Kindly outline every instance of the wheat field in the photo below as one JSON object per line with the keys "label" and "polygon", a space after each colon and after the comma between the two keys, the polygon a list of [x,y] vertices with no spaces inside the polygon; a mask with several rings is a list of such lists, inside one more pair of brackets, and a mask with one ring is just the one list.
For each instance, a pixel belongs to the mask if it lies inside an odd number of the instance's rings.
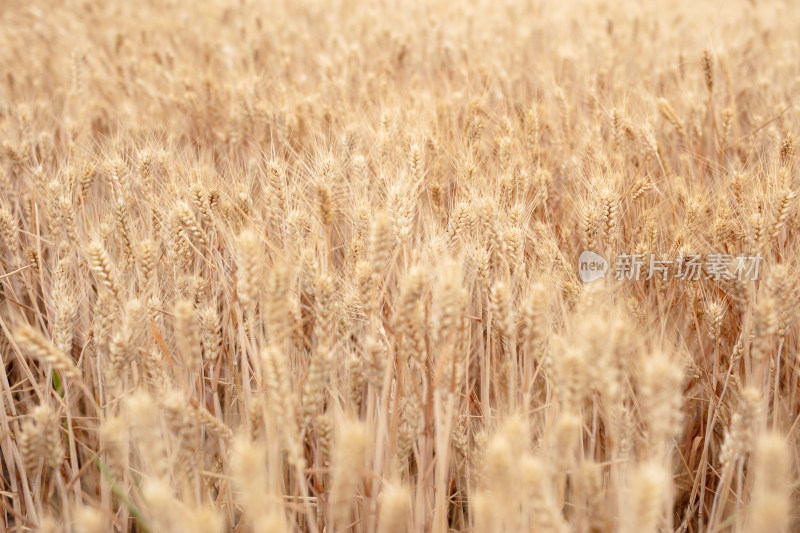
{"label": "wheat field", "polygon": [[770,0],[552,1],[420,0],[404,3],[369,1],[146,0],[138,2],[0,1],[0,406],[0,531],[85,532],[560,532],[800,532],[797,506],[800,414],[797,305],[800,286],[797,132],[800,118],[800,4]]}

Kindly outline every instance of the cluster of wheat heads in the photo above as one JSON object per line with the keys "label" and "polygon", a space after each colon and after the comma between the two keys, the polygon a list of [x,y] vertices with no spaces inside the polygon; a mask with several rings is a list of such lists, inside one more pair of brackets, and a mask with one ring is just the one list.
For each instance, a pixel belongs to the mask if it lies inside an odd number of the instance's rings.
{"label": "cluster of wheat heads", "polygon": [[[3,526],[12,531],[307,532],[775,532],[794,530],[798,448],[798,233],[796,141],[800,79],[796,7],[775,2],[566,2],[425,1],[397,6],[378,2],[64,1],[5,2],[0,13],[0,352],[0,455],[0,512]],[[582,250],[672,258],[692,254],[762,255],[758,279],[615,279],[580,282],[577,260]]]}

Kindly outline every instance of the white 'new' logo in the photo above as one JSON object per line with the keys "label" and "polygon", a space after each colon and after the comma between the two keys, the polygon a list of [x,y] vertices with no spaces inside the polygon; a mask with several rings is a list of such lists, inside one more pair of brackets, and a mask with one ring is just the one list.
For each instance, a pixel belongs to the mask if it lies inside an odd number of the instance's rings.
{"label": "white 'new' logo", "polygon": [[604,277],[609,268],[608,262],[600,255],[591,251],[584,251],[580,254],[578,264],[579,268],[578,271],[579,277],[584,283],[588,283]]}

